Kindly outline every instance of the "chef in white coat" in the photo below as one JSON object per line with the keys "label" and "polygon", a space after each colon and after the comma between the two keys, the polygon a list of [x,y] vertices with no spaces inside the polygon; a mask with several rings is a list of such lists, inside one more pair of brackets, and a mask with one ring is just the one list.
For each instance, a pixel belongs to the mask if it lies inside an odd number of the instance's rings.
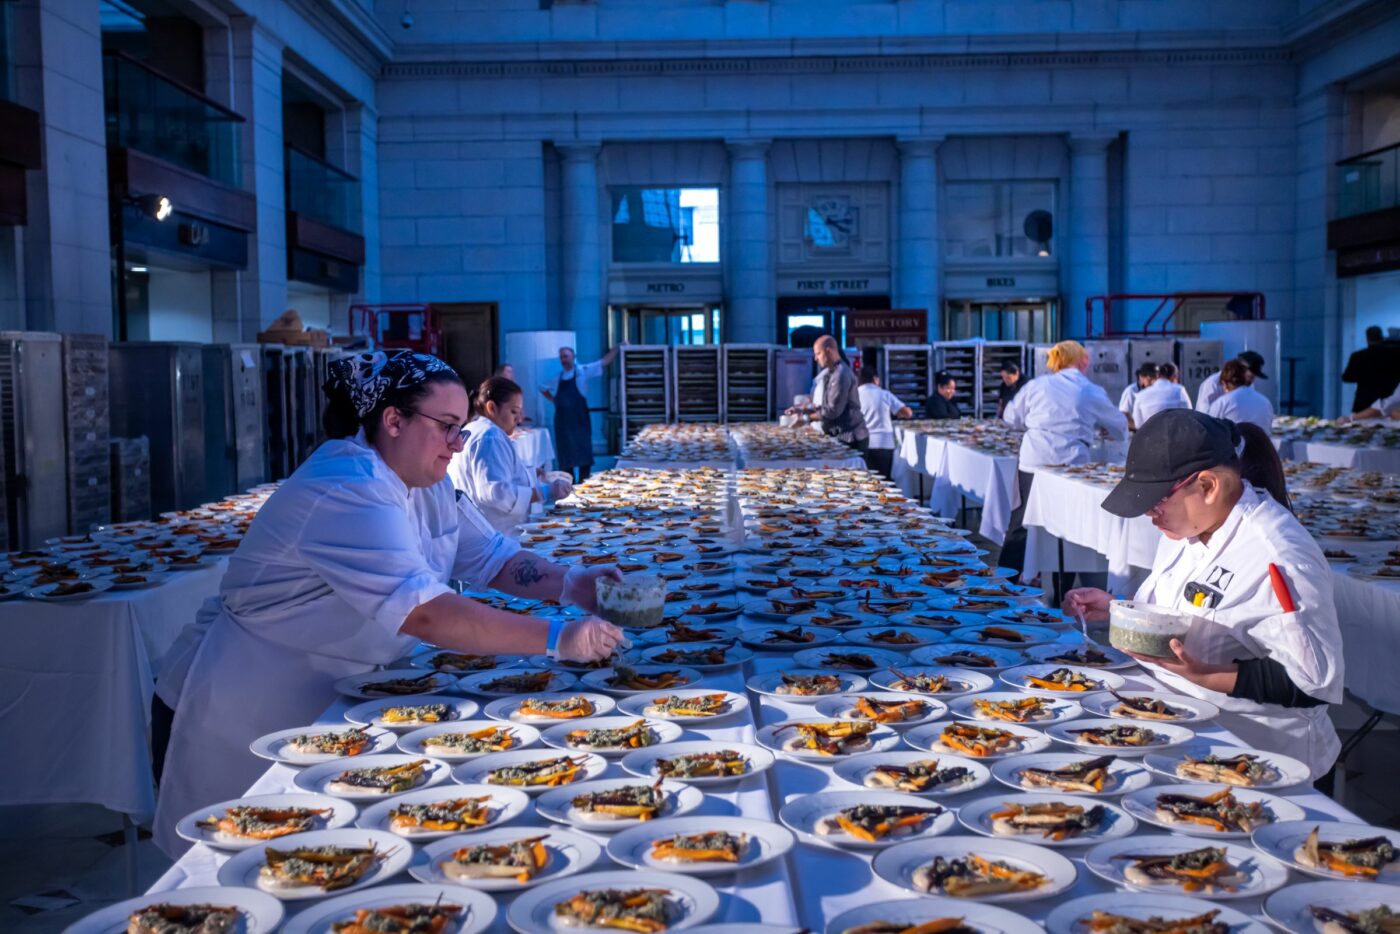
{"label": "chef in white coat", "polygon": [[[1138,431],[1129,449],[1125,477],[1103,503],[1104,510],[1127,519],[1146,514],[1163,533],[1150,574],[1134,598],[1195,616],[1184,640],[1172,640],[1172,658],[1135,657],[1171,690],[1211,701],[1222,709],[1220,721],[1248,746],[1290,755],[1306,763],[1314,779],[1329,773],[1341,748],[1326,705],[1342,701],[1343,655],[1329,566],[1315,541],[1289,509],[1281,463],[1268,435],[1251,424],[1239,425],[1190,410],[1172,410],[1158,414]],[[1098,622],[1108,619],[1110,594],[1086,587],[1068,592],[1064,609]]]}
{"label": "chef in white coat", "polygon": [[187,847],[174,833],[175,823],[187,813],[242,794],[267,766],[248,751],[250,741],[278,729],[312,724],[337,697],[334,681],[400,660],[422,641],[457,651],[481,654],[544,654],[587,661],[607,657],[623,640],[622,630],[591,616],[545,619],[512,614],[458,594],[448,580],[530,598],[557,600],[593,612],[595,579],[619,576],[616,568],[564,568],[533,554],[494,530],[446,479],[447,466],[461,446],[469,405],[467,392],[453,369],[432,356],[397,351],[361,354],[331,363],[323,422],[329,439],[270,496],[231,558],[217,597],[208,601],[159,676],[158,693],[175,714],[155,820],[156,843],[173,855]]}
{"label": "chef in white coat", "polygon": [[1255,390],[1249,378],[1249,371],[1243,361],[1236,359],[1227,362],[1220,373],[1220,382],[1224,393],[1209,405],[1207,415],[1239,423],[1249,423],[1259,426],[1267,435],[1271,430],[1275,412],[1267,397]]}
{"label": "chef in white coat", "polygon": [[523,390],[519,385],[504,377],[494,376],[484,381],[471,398],[474,418],[468,423],[464,448],[453,456],[448,472],[452,485],[477,507],[494,528],[513,537],[518,536],[520,525],[528,521],[532,504],[562,498],[572,492],[572,483],[562,478],[547,482],[519,456],[510,436],[524,419]]}
{"label": "chef in white coat", "polygon": [[1135,430],[1141,427],[1152,416],[1164,410],[1192,407],[1189,397],[1181,386],[1173,380],[1176,372],[1175,366],[1169,362],[1157,365],[1155,378],[1137,394],[1132,406],[1131,423]]}
{"label": "chef in white coat", "polygon": [[1381,418],[1400,420],[1400,390],[1389,396],[1378,400],[1365,409],[1347,415],[1343,415],[1336,420],[1338,424],[1344,424],[1356,421]]}
{"label": "chef in white coat", "polygon": [[1025,430],[1018,455],[1018,476],[1020,503],[1012,513],[1000,560],[1002,566],[1023,570],[1026,535],[1022,522],[1036,468],[1087,463],[1091,456],[1091,448],[1100,432],[1115,442],[1127,439],[1127,419],[1112,403],[1103,389],[1086,377],[1090,361],[1087,350],[1076,341],[1066,340],[1052,346],[1046,359],[1050,374],[1030,381],[1005,408],[1003,420],[1012,427]]}
{"label": "chef in white coat", "polygon": [[[1199,386],[1195,410],[1209,414],[1210,406],[1226,391],[1221,385],[1221,373],[1217,372],[1206,377]],[[1248,350],[1240,353],[1235,359],[1242,361],[1249,371],[1246,377],[1247,382],[1251,383],[1258,379],[1269,379],[1264,372],[1264,358],[1257,352]]]}

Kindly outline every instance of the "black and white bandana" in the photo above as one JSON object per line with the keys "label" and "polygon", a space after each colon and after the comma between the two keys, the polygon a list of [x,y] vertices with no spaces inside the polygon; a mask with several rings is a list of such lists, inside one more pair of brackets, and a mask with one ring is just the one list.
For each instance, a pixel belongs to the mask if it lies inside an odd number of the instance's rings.
{"label": "black and white bandana", "polygon": [[361,353],[334,361],[328,365],[328,378],[322,386],[327,395],[344,394],[348,396],[354,407],[358,417],[362,418],[374,410],[386,391],[412,387],[423,383],[433,373],[456,373],[449,365],[436,357],[407,350],[394,350],[387,353],[380,351]]}

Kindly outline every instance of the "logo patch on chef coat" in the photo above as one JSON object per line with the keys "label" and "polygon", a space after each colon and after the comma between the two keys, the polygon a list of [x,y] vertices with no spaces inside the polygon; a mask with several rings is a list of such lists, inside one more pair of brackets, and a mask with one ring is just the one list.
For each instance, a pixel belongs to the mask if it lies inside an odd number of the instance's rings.
{"label": "logo patch on chef coat", "polygon": [[1208,573],[1206,579],[1206,584],[1221,591],[1227,590],[1233,580],[1234,572],[1217,565],[1212,567]]}

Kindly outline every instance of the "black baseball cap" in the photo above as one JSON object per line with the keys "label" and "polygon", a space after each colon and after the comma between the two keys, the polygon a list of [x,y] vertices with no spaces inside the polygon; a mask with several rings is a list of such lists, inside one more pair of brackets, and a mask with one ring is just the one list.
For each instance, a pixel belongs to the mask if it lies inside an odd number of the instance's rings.
{"label": "black baseball cap", "polygon": [[1102,503],[1102,509],[1124,518],[1134,518],[1142,515],[1170,494],[1174,485],[1201,470],[1235,463],[1239,433],[1233,422],[1212,417],[1190,409],[1172,409],[1153,415],[1134,435],[1127,454],[1124,477]]}
{"label": "black baseball cap", "polygon": [[1250,350],[1246,350],[1237,355],[1237,359],[1246,364],[1249,370],[1253,372],[1256,377],[1262,379],[1268,379],[1267,375],[1263,372],[1264,362],[1264,358],[1257,352]]}

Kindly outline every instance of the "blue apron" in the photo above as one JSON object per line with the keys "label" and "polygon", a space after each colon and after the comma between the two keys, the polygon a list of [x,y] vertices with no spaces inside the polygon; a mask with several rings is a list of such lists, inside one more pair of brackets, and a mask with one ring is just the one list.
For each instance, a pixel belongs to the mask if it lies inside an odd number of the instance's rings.
{"label": "blue apron", "polygon": [[569,472],[575,467],[591,467],[593,463],[591,418],[586,398],[580,393],[574,376],[560,377],[555,395],[554,433],[558,466],[562,471]]}

